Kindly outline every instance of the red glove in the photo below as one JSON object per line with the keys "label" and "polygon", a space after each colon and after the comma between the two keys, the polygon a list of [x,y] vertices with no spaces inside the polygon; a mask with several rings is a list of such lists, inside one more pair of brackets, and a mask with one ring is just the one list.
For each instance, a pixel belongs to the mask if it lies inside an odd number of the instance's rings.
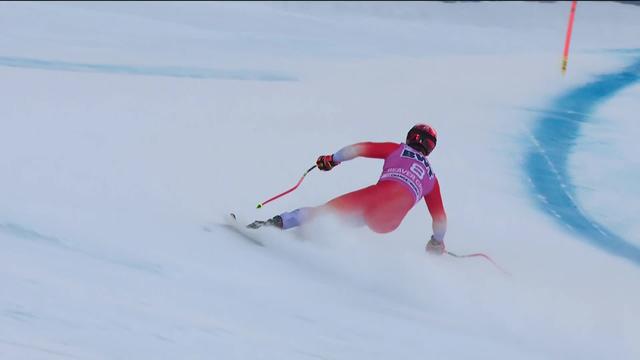
{"label": "red glove", "polygon": [[331,170],[334,167],[339,164],[333,160],[333,155],[323,155],[318,157],[316,164],[319,170],[327,171]]}
{"label": "red glove", "polygon": [[437,240],[432,236],[426,246],[426,251],[431,254],[440,255],[444,254],[445,250],[445,246],[443,242]]}

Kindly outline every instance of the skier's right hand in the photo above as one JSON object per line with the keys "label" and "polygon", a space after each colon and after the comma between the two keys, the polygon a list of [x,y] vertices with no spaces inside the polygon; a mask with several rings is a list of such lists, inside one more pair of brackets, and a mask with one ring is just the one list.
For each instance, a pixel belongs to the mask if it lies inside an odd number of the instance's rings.
{"label": "skier's right hand", "polygon": [[334,167],[339,164],[333,160],[333,155],[322,155],[320,156],[319,156],[316,162],[317,168],[324,171],[328,171],[330,170]]}
{"label": "skier's right hand", "polygon": [[433,235],[432,235],[429,241],[426,246],[426,251],[431,254],[440,255],[444,254],[445,250],[445,247],[444,242],[436,240]]}

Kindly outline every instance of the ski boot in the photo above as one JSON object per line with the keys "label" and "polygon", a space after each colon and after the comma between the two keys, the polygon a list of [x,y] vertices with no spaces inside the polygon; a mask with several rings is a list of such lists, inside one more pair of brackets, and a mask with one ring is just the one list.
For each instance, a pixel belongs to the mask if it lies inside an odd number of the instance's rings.
{"label": "ski boot", "polygon": [[257,229],[264,226],[272,226],[281,229],[283,228],[283,221],[281,216],[277,215],[272,218],[265,221],[257,220],[250,224],[246,226],[247,228],[252,229]]}

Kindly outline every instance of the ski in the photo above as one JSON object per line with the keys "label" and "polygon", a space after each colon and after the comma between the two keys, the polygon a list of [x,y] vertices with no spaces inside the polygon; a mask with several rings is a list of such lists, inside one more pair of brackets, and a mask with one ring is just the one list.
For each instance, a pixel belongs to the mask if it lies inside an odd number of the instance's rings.
{"label": "ski", "polygon": [[259,240],[256,236],[255,228],[250,228],[241,223],[235,213],[230,213],[226,218],[226,222],[220,225],[223,227],[237,234],[242,238],[256,245],[260,246],[264,246],[264,243]]}

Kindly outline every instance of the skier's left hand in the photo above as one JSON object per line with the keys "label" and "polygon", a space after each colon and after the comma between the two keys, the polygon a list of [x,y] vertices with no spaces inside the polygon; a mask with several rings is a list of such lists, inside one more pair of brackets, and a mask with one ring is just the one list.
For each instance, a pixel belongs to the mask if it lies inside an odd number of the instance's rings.
{"label": "skier's left hand", "polygon": [[440,255],[444,254],[445,250],[445,247],[444,242],[436,240],[432,235],[429,241],[426,246],[426,251],[431,254]]}
{"label": "skier's left hand", "polygon": [[319,156],[316,162],[317,168],[324,171],[328,171],[330,170],[337,165],[339,164],[333,160],[333,155],[321,155],[323,156]]}

